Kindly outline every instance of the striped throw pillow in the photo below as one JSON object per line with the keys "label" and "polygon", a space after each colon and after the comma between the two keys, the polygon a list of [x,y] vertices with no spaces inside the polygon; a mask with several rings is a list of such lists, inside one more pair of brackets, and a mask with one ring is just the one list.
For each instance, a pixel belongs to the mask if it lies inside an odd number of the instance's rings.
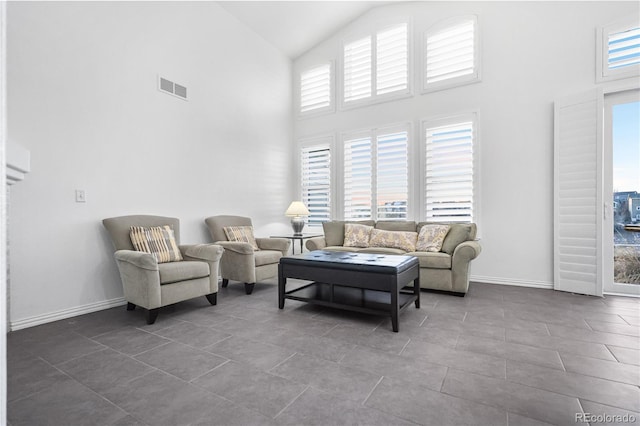
{"label": "striped throw pillow", "polygon": [[227,227],[222,227],[227,237],[227,240],[233,242],[242,242],[249,243],[255,251],[259,250],[258,246],[253,233],[253,226],[231,226]]}
{"label": "striped throw pillow", "polygon": [[168,225],[153,227],[140,227],[132,226],[130,229],[130,237],[133,245],[136,251],[148,253],[154,256],[158,263],[174,262],[183,260],[182,256],[175,240],[173,229]]}

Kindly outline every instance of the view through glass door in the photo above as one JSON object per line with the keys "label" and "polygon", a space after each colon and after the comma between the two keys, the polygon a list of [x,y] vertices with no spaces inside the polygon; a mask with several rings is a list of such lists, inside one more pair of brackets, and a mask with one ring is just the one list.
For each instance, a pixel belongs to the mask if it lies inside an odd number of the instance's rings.
{"label": "view through glass door", "polygon": [[604,257],[603,268],[603,276],[604,292],[634,295],[640,295],[640,89],[607,95],[605,99],[605,111],[604,124],[605,128],[604,159],[604,193],[605,207],[603,229],[603,253]]}

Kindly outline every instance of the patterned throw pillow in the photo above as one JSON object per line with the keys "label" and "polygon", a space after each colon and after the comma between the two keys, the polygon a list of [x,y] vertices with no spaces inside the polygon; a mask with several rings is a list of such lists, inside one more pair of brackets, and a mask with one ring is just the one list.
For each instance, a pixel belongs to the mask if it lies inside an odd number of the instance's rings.
{"label": "patterned throw pillow", "polygon": [[395,248],[403,250],[407,252],[413,252],[416,248],[416,243],[418,236],[417,232],[403,231],[390,231],[377,229],[373,229],[371,233],[369,243],[370,247],[376,247]]}
{"label": "patterned throw pillow", "polygon": [[173,229],[168,225],[153,227],[144,227],[132,226],[130,229],[130,237],[133,245],[136,251],[152,254],[158,263],[174,262],[184,260],[176,243]]}
{"label": "patterned throw pillow", "polygon": [[450,229],[450,225],[434,224],[429,225],[424,225],[420,230],[416,246],[416,251],[440,252],[445,238]]}
{"label": "patterned throw pillow", "polygon": [[345,232],[344,247],[356,247],[365,248],[369,246],[369,240],[373,227],[371,226],[349,223],[345,223]]}
{"label": "patterned throw pillow", "polygon": [[254,251],[258,251],[259,249],[253,233],[253,226],[230,226],[228,227],[224,227],[223,229],[227,237],[227,240],[233,242],[242,242],[249,243],[252,247]]}

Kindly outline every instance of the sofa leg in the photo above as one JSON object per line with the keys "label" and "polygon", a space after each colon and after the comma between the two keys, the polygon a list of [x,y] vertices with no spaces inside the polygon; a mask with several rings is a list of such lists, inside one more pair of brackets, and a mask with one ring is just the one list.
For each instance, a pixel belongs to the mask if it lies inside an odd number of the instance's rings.
{"label": "sofa leg", "polygon": [[215,306],[217,303],[217,293],[210,293],[212,294],[207,294],[206,297],[210,304]]}
{"label": "sofa leg", "polygon": [[131,311],[135,310],[136,306],[135,304],[128,302],[127,303],[127,311]]}
{"label": "sofa leg", "polygon": [[245,288],[245,291],[247,295],[250,295],[254,289],[255,283],[246,283],[244,284]]}
{"label": "sofa leg", "polygon": [[228,286],[229,280],[224,278],[223,277],[222,283],[222,287],[225,288]]}
{"label": "sofa leg", "polygon": [[157,318],[159,312],[159,308],[154,308],[156,309],[151,309],[147,310],[146,319],[148,325],[154,324]]}

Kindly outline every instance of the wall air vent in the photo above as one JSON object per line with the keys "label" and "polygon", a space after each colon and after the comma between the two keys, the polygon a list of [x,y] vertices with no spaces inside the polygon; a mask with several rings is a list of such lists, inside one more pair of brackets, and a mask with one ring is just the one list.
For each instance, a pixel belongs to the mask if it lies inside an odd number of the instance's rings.
{"label": "wall air vent", "polygon": [[177,97],[187,101],[187,88],[184,86],[173,82],[167,79],[162,77],[158,77],[158,87],[160,91]]}

